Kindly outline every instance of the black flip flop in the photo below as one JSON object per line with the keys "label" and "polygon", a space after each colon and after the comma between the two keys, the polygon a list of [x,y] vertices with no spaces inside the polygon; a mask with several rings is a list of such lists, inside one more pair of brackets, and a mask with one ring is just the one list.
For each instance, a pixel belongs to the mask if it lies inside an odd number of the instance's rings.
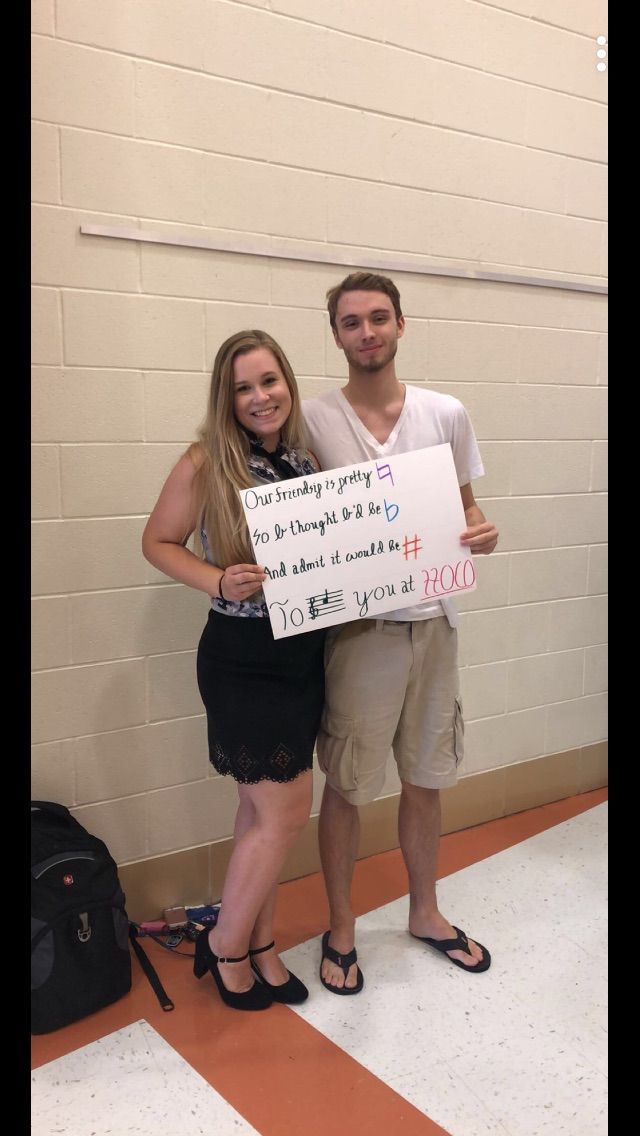
{"label": "black flip flop", "polygon": [[482,959],[472,966],[468,966],[460,960],[452,958],[447,952],[454,950],[460,950],[471,956],[472,952],[469,948],[467,934],[454,925],[457,937],[453,939],[437,940],[432,938],[418,936],[411,933],[413,937],[442,953],[456,966],[470,973],[478,973],[486,971],[491,966],[491,957],[488,950],[481,944],[474,940],[482,952]]}
{"label": "black flip flop", "polygon": [[322,938],[322,956],[320,970],[320,980],[323,986],[332,993],[339,995],[351,995],[359,993],[363,989],[364,979],[361,970],[357,966],[357,983],[355,987],[349,988],[345,986],[341,988],[333,986],[322,978],[322,962],[325,958],[341,968],[346,979],[350,967],[357,962],[357,954],[355,948],[346,954],[339,955],[329,944],[330,931],[326,931]]}

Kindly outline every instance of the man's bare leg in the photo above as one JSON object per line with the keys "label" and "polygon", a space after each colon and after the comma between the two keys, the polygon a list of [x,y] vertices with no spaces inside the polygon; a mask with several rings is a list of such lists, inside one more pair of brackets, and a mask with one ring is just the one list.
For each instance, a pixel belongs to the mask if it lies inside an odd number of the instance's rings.
{"label": "man's bare leg", "polygon": [[[410,895],[409,929],[413,935],[443,940],[457,937],[453,927],[439,911],[436,896],[436,876],[441,824],[440,791],[415,786],[403,781],[399,810],[399,836],[401,849],[409,877]],[[447,953],[450,958],[458,959],[466,966],[472,968],[475,964],[464,951],[453,950]],[[482,953],[479,947],[469,938],[469,947],[476,962],[482,960]]]}
{"label": "man's bare leg", "polygon": [[[355,921],[351,903],[351,883],[359,844],[360,826],[358,809],[346,801],[326,783],[325,785],[319,819],[319,845],[325,885],[329,904],[331,933],[329,943],[339,954],[346,954],[354,947]],[[355,964],[350,967],[346,979],[341,968],[325,959],[322,965],[322,976],[326,982],[337,987],[354,987],[357,983],[357,968]]]}

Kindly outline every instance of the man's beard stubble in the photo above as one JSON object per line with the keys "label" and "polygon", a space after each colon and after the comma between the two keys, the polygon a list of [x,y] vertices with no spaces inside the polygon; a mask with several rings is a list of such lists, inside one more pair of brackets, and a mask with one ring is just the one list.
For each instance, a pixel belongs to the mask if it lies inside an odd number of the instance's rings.
{"label": "man's beard stubble", "polygon": [[386,367],[396,356],[398,346],[397,341],[392,344],[384,355],[379,357],[372,357],[366,360],[355,357],[350,353],[345,351],[347,361],[352,368],[363,373],[377,373]]}

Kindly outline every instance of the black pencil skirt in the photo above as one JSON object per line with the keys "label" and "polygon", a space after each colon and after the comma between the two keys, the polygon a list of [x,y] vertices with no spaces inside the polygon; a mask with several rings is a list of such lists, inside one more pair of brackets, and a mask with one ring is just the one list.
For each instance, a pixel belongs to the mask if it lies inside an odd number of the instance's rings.
{"label": "black pencil skirt", "polygon": [[265,780],[283,783],[312,768],[313,752],[324,700],[324,630],[318,630],[274,641],[269,619],[228,616],[211,610],[198,647],[197,676],[200,693],[206,710],[210,761],[219,774],[232,776],[239,783],[252,784]]}

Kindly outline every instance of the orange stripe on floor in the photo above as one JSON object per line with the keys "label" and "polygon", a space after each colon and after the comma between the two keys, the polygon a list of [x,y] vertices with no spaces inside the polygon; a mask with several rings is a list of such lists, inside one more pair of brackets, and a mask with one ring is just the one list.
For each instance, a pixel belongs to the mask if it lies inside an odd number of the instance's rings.
{"label": "orange stripe on floor", "polygon": [[[143,1018],[263,1136],[303,1133],[307,1136],[372,1136],[400,1132],[405,1136],[447,1136],[445,1131],[288,1008],[275,1005],[265,1012],[252,1014],[230,1010],[221,1003],[210,975],[195,983],[190,959],[176,958],[149,940],[142,942],[177,1009],[165,1014],[134,958],[132,993],[112,1006],[62,1030],[32,1038],[33,1068],[37,1067]],[[440,878],[494,854],[606,801],[606,788],[487,823],[442,837],[438,873]],[[327,905],[321,876],[317,874],[280,885],[276,934],[281,951],[320,934],[327,926]],[[354,902],[359,915],[406,895],[407,877],[399,849],[358,861],[354,877]],[[331,997],[319,988],[311,996]]]}

